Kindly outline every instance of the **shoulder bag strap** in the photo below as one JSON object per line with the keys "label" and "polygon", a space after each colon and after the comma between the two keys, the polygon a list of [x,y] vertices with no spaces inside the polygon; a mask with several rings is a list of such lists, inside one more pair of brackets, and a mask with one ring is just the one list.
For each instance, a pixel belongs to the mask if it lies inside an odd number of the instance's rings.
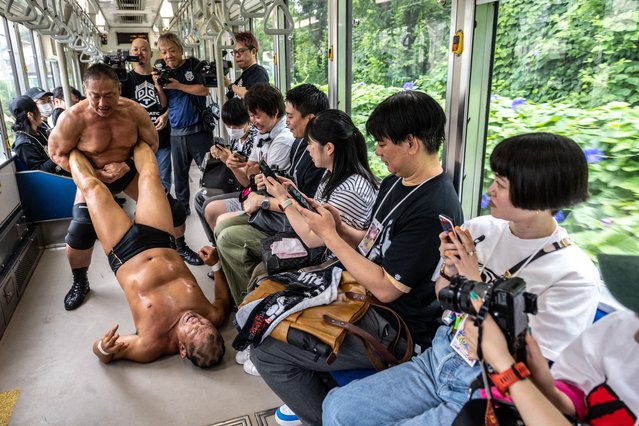
{"label": "shoulder bag strap", "polygon": [[572,240],[568,236],[555,242],[549,244],[541,249],[528,261],[528,257],[522,260],[512,267],[507,270],[504,274],[505,277],[508,278],[512,276],[522,268],[526,262],[531,263],[545,255],[559,250],[569,246],[573,244]]}

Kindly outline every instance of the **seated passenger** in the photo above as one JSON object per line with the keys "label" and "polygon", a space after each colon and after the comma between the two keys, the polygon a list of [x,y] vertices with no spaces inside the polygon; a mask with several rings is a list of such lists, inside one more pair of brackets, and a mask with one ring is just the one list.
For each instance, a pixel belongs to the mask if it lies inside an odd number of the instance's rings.
{"label": "seated passenger", "polygon": [[[639,256],[599,255],[599,262],[604,280],[612,295],[630,310],[612,313],[590,326],[563,350],[550,370],[534,338],[530,334],[527,341],[528,351],[527,366],[531,374],[530,380],[519,380],[509,386],[508,391],[526,425],[533,426],[569,424],[562,413],[592,425],[636,425],[639,414],[639,393],[636,388],[639,381],[639,365],[636,361],[639,357],[639,287],[633,277],[639,267]],[[508,351],[505,338],[495,322],[490,318],[483,323],[482,349],[485,359],[497,373],[507,372],[516,362]],[[478,299],[475,306],[481,306]]]}
{"label": "seated passenger", "polygon": [[[436,101],[426,94],[409,91],[393,95],[377,106],[367,121],[366,129],[377,141],[376,151],[393,174],[383,181],[373,207],[372,225],[366,231],[353,228],[340,221],[335,208],[312,201],[318,213],[302,210],[310,229],[342,263],[355,279],[381,301],[393,308],[407,324],[417,344],[422,347],[429,346],[434,328],[427,306],[435,300],[434,283],[430,281],[439,260],[437,245],[440,226],[438,216],[441,212],[461,222],[462,213],[454,188],[438,161],[438,151],[444,139],[445,113]],[[322,420],[322,402],[330,389],[319,372],[359,368],[373,368],[362,342],[355,336],[347,335],[335,361],[328,366],[325,358],[317,358],[313,353],[268,337],[259,345],[251,349],[251,360],[267,384],[288,405],[280,411],[292,410],[305,425],[320,425]],[[371,307],[357,324],[386,345],[396,337],[395,320],[386,317],[384,312]],[[309,136],[335,131],[332,126],[321,128],[314,126]],[[371,414],[367,412],[349,424],[360,424]],[[319,143],[310,142],[310,149],[320,151]],[[323,154],[330,148],[328,144],[321,149]],[[339,126],[348,129],[343,119]],[[358,133],[353,125],[350,132]],[[386,399],[394,393],[386,393]]]}
{"label": "seated passenger", "polygon": [[[254,268],[261,260],[261,241],[267,234],[249,224],[249,214],[257,212],[261,208],[281,213],[277,200],[261,193],[251,193],[244,202],[244,209],[247,213],[222,221],[216,219],[220,213],[219,204],[223,201],[214,201],[207,205],[206,214],[210,226],[215,227],[214,217],[219,223],[215,230],[216,236],[223,234],[226,241],[220,244],[216,239],[220,257],[235,301],[238,305],[243,298]],[[304,84],[289,90],[286,95],[286,125],[296,139],[290,151],[290,167],[284,170],[294,183],[303,193],[311,196],[315,194],[324,170],[316,167],[307,150],[307,141],[304,136],[307,123],[319,113],[328,108],[328,97],[314,85]],[[223,200],[226,205],[222,210],[232,210],[232,206],[237,200]],[[257,174],[255,181],[262,189],[264,185],[261,174]],[[241,241],[245,249],[242,253],[232,248]],[[237,208],[241,209],[238,202]],[[224,247],[226,242],[230,244]]]}
{"label": "seated passenger", "polygon": [[62,112],[79,102],[85,98],[77,89],[73,87],[69,87],[70,94],[71,98],[71,103],[67,104],[64,98],[63,88],[59,86],[53,89],[53,104],[54,108],[51,114],[51,127],[55,127],[57,120]]}
{"label": "seated passenger", "polygon": [[[240,98],[235,97],[224,103],[221,109],[221,118],[229,137],[229,147],[222,147],[216,144],[211,147],[210,152],[211,157],[219,159],[223,164],[216,166],[221,167],[226,166],[233,174],[238,182],[246,175],[246,161],[243,166],[232,168],[225,165],[231,158],[231,162],[240,157],[232,155],[235,153],[248,158],[258,137],[258,130],[250,124],[248,112],[243,102]],[[213,242],[213,233],[212,229],[215,225],[218,216],[229,211],[241,211],[241,204],[238,198],[241,192],[221,193],[216,193],[214,188],[205,187],[200,190],[195,198],[196,211],[209,240]]]}
{"label": "seated passenger", "polygon": [[69,173],[64,170],[51,160],[48,151],[48,140],[45,132],[40,131],[39,127],[42,123],[42,116],[37,106],[36,102],[27,96],[20,96],[11,100],[9,108],[15,120],[12,129],[15,133],[15,140],[12,149],[25,166],[30,170],[40,170],[46,172],[69,176]]}
{"label": "seated passenger", "polygon": [[85,198],[96,232],[118,281],[123,289],[133,316],[136,330],[135,334],[123,336],[117,334],[117,324],[92,346],[95,354],[104,364],[120,358],[139,362],[151,362],[164,355],[179,353],[182,358],[187,357],[198,367],[210,367],[220,362],[224,353],[224,342],[217,328],[223,323],[229,313],[230,297],[225,286],[216,285],[214,303],[208,301],[190,271],[174,248],[173,225],[171,211],[159,174],[156,158],[151,148],[146,143],[139,143],[134,150],[134,162],[139,175],[138,182],[139,192],[134,223],[117,204],[105,184],[100,180],[88,159],[76,149],[71,152],[69,163],[74,181]]}
{"label": "seated passenger", "polygon": [[[279,90],[267,83],[258,83],[245,95],[244,104],[249,113],[251,124],[257,129],[259,136],[248,157],[241,154],[232,154],[227,157],[226,164],[233,172],[239,183],[245,187],[251,186],[251,178],[261,173],[258,164],[263,160],[274,170],[284,172],[290,165],[290,155],[294,137],[286,125],[284,100]],[[211,228],[215,228],[219,216],[228,212],[224,217],[230,217],[242,214],[243,206],[237,199],[215,200],[207,206],[208,210],[205,214],[211,219],[208,223]]]}
{"label": "seated passenger", "polygon": [[[566,230],[559,227],[553,216],[553,210],[571,206],[586,199],[588,192],[588,170],[583,150],[569,138],[546,133],[515,136],[505,140],[496,146],[490,158],[490,165],[496,178],[489,188],[491,215],[473,219],[467,222],[463,230],[457,227],[457,234],[440,234],[440,252],[443,262],[437,282],[437,292],[449,284],[448,278],[458,274],[473,280],[491,283],[502,277],[519,276],[526,282],[526,290],[538,296],[538,315],[530,317],[530,326],[546,358],[553,362],[563,349],[592,323],[597,306],[599,291],[599,273],[589,257],[569,240]],[[357,420],[360,424],[364,412],[367,424],[392,424],[408,420],[418,424],[450,425],[468,398],[468,386],[480,373],[478,364],[473,364],[474,353],[457,354],[451,345],[457,326],[465,336],[476,332],[473,322],[462,319],[449,325],[440,326],[431,347],[410,361],[333,391],[324,402],[324,422],[333,425],[348,425]]]}
{"label": "seated passenger", "polygon": [[48,119],[51,115],[53,110],[53,106],[51,98],[54,94],[39,87],[30,87],[25,93],[25,95],[31,98],[36,104],[42,116],[42,122],[39,126],[40,131],[48,135],[51,131],[51,127],[48,122]]}

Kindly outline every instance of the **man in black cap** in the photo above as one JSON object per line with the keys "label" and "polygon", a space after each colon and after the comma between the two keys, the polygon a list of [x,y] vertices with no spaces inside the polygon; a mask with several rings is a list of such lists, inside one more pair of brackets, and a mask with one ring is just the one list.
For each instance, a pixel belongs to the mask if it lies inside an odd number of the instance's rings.
{"label": "man in black cap", "polygon": [[43,127],[50,131],[50,127],[47,122],[48,118],[52,114],[53,110],[52,98],[53,94],[52,92],[46,91],[39,87],[32,87],[27,90],[25,94],[35,101],[42,116],[43,120]]}

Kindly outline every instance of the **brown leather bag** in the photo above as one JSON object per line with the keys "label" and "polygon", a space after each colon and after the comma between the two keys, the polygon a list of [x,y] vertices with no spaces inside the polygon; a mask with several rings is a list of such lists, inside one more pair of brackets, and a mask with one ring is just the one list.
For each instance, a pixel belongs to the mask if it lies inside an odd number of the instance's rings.
{"label": "brown leather bag", "polygon": [[[376,369],[381,370],[388,366],[407,361],[412,356],[413,346],[412,336],[403,320],[391,309],[385,306],[367,293],[366,289],[354,279],[349,272],[343,271],[336,300],[329,304],[305,309],[289,315],[272,330],[270,336],[282,342],[290,343],[291,329],[303,332],[312,336],[330,348],[330,353],[327,357],[327,364],[332,365],[348,332],[360,337],[366,348],[368,357]],[[367,313],[371,304],[393,312],[398,321],[398,335],[390,347],[386,347],[368,333],[354,324]],[[285,289],[284,285],[274,281],[266,279],[251,293],[243,300],[242,305],[255,300],[261,299],[270,294]],[[405,337],[407,345],[406,352],[399,360],[394,355],[394,350],[401,337]],[[380,360],[380,356],[384,359],[386,365]]]}

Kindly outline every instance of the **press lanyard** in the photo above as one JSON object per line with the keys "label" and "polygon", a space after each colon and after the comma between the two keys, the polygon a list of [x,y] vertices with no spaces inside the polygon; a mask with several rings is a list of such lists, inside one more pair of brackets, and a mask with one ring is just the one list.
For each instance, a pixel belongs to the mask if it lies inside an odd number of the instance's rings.
{"label": "press lanyard", "polygon": [[381,221],[377,221],[377,215],[388,197],[397,185],[402,179],[397,179],[382,199],[373,215],[373,219],[365,235],[358,245],[358,249],[363,256],[367,256],[381,233],[384,225],[392,214],[414,193],[421,187],[439,174],[431,177],[422,182],[413,189],[400,200]]}

